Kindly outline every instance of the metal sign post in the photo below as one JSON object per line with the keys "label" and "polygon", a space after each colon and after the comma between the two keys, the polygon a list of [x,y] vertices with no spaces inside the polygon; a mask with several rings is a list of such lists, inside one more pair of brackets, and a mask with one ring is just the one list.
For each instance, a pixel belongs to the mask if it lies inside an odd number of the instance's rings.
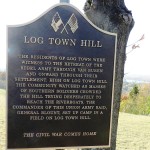
{"label": "metal sign post", "polygon": [[70,3],[70,0],[60,0],[60,3],[65,3],[63,2],[67,3]]}

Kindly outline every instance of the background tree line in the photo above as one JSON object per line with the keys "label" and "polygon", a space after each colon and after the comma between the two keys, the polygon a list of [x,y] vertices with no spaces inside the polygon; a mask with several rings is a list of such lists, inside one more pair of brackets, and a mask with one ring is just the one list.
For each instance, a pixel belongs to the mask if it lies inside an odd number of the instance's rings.
{"label": "background tree line", "polygon": [[0,71],[0,89],[6,89],[6,72],[4,71]]}
{"label": "background tree line", "polygon": [[[120,110],[121,112],[132,113],[130,114],[145,115],[150,115],[150,83],[141,83],[139,84],[134,84],[132,88],[131,88],[129,92],[126,92],[122,93],[121,99]],[[133,84],[132,82],[131,84]]]}

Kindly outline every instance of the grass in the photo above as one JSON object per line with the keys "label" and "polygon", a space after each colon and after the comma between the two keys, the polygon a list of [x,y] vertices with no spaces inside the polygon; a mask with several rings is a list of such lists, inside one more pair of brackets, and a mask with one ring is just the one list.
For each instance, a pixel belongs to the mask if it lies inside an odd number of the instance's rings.
{"label": "grass", "polygon": [[1,90],[0,88],[0,150],[4,150],[5,148],[6,143],[5,145],[6,141],[6,131],[5,133],[6,129],[6,120],[5,122],[6,118],[6,91],[5,90]]}
{"label": "grass", "polygon": [[117,141],[117,150],[149,150],[150,148],[150,116],[133,115],[124,113],[120,113],[119,120],[118,128]]}
{"label": "grass", "polygon": [[[120,113],[119,117],[119,121],[117,139],[117,149],[115,150],[149,150],[150,148],[150,116],[146,116],[134,115],[124,113]],[[0,150],[5,150],[6,144],[6,120],[5,122],[6,114],[6,94],[5,90],[0,90]],[[40,150],[42,150],[41,148]]]}

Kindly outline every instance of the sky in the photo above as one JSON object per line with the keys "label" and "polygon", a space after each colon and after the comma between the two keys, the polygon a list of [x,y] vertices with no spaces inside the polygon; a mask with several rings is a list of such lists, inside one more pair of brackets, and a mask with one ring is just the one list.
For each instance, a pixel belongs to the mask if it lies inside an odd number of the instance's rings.
{"label": "sky", "polygon": [[[149,2],[146,0],[139,1],[135,0],[125,0],[126,5],[128,9],[132,11],[133,17],[135,21],[135,25],[132,31],[131,32],[128,42],[126,51],[128,52],[125,67],[125,79],[127,78],[131,78],[133,79],[137,77],[142,77],[142,79],[149,80],[150,82],[150,66],[149,68],[150,62],[149,38],[150,32],[150,24],[148,20],[150,12],[149,6]],[[38,17],[46,11],[52,6],[59,3],[59,0],[52,0],[54,1],[48,0],[15,0],[9,1],[11,0],[0,1],[0,16],[1,20],[0,25],[0,40],[1,44],[0,45],[0,70],[5,70],[6,66],[7,44],[7,25],[15,25],[24,24],[33,20]],[[84,4],[86,0],[70,0],[70,3],[77,7],[79,10],[83,12],[83,10]],[[132,46],[128,46],[129,45],[134,43],[139,40],[142,36],[144,33],[144,38],[143,40],[136,43],[137,48],[132,51]]]}

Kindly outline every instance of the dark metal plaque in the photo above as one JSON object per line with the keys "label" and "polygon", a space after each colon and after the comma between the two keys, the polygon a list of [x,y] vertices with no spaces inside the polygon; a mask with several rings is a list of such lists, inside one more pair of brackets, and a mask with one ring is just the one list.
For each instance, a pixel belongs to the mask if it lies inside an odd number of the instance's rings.
{"label": "dark metal plaque", "polygon": [[95,26],[73,7],[70,5],[61,4],[56,6],[34,21],[25,25],[15,26],[9,26],[8,29],[8,149],[27,148],[42,148],[53,147],[57,148],[72,147],[110,147],[111,123],[113,96],[113,92],[116,45],[116,34],[109,33],[101,30]]}

